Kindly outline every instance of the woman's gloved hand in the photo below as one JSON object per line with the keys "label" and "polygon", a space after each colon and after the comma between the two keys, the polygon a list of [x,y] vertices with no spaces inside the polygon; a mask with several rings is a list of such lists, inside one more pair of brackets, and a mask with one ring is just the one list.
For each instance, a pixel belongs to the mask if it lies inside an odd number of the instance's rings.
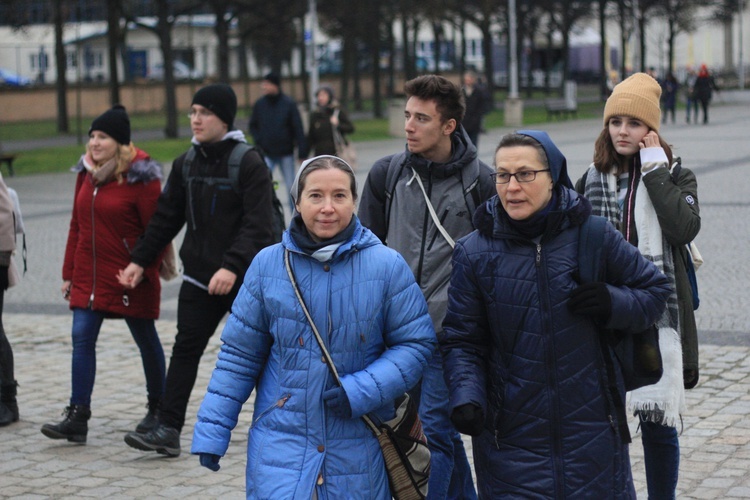
{"label": "woman's gloved hand", "polygon": [[485,417],[482,408],[472,403],[469,403],[456,407],[451,414],[451,420],[453,424],[458,432],[472,436],[479,436],[482,432],[484,428],[484,423]]}
{"label": "woman's gloved hand", "polygon": [[343,387],[337,386],[323,392],[323,398],[326,405],[333,415],[343,418],[352,418],[352,411],[349,399]]}
{"label": "woman's gloved hand", "polygon": [[199,460],[201,465],[215,472],[219,470],[220,468],[219,462],[221,457],[219,455],[207,453],[199,453]]}
{"label": "woman's gloved hand", "polygon": [[610,319],[612,309],[611,296],[605,283],[601,282],[594,282],[581,285],[574,289],[570,294],[567,306],[571,312],[578,314],[596,316],[604,320]]}

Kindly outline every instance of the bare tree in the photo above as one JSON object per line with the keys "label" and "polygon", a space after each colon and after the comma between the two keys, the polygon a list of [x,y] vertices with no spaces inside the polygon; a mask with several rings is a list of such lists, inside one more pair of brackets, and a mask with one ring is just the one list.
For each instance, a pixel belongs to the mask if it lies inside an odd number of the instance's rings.
{"label": "bare tree", "polygon": [[57,131],[60,133],[67,133],[70,131],[69,124],[69,118],[67,104],[67,92],[68,88],[66,75],[67,67],[67,61],[63,39],[64,21],[68,14],[67,3],[63,0],[54,0],[53,9],[53,13],[55,33],[56,86],[57,114]]}
{"label": "bare tree", "polygon": [[486,80],[492,89],[494,83],[494,75],[492,41],[493,37],[492,29],[496,24],[501,23],[507,26],[506,20],[507,10],[507,2],[504,0],[462,0],[451,4],[460,17],[473,24],[479,29],[482,34],[482,51],[484,59],[484,72]]}
{"label": "bare tree", "polygon": [[108,48],[109,70],[109,79],[110,101],[112,105],[120,102],[118,67],[118,55],[119,53],[118,46],[121,40],[120,31],[120,26],[122,5],[120,0],[107,0],[107,23],[108,27],[107,36]]}
{"label": "bare tree", "polygon": [[123,5],[123,13],[126,19],[155,34],[158,39],[163,58],[164,84],[166,111],[165,135],[169,138],[177,138],[179,133],[177,117],[176,89],[173,66],[174,60],[174,54],[172,42],[172,30],[177,17],[190,11],[197,5],[192,1],[155,0],[149,5],[156,18],[156,23],[147,22],[135,16],[135,5],[131,5],[132,0],[124,0],[129,3]]}

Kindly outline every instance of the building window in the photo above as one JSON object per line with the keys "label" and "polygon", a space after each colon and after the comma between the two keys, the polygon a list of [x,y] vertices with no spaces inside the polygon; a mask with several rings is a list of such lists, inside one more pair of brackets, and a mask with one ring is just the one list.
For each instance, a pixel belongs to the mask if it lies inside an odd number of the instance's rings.
{"label": "building window", "polygon": [[66,52],[66,66],[69,68],[77,68],[78,58],[78,56],[77,51],[68,51],[70,52]]}

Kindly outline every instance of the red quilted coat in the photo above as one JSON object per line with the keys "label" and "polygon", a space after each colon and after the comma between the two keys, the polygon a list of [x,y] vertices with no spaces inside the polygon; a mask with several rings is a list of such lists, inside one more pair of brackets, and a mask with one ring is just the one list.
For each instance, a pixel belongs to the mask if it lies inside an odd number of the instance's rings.
{"label": "red quilted coat", "polygon": [[115,181],[95,186],[91,174],[85,167],[83,156],[75,170],[79,171],[76,184],[74,201],[62,273],[63,280],[71,280],[70,308],[87,308],[108,313],[109,317],[129,317],[155,319],[159,316],[161,286],[158,273],[161,258],[144,270],[144,280],[133,290],[125,289],[117,280],[118,271],[125,268],[130,262],[130,253],[156,209],[157,201],[161,191],[161,167],[144,152],[136,148],[136,155],[122,183]]}

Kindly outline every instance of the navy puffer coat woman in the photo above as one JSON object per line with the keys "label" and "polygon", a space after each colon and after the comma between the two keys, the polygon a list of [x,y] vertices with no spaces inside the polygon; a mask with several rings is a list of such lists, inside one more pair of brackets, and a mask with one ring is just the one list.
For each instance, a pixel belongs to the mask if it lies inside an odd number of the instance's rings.
{"label": "navy puffer coat woman", "polygon": [[[606,262],[605,283],[578,286],[578,229],[591,213],[590,203],[571,189],[564,158],[544,132],[522,131],[503,138],[495,157],[498,193],[474,214],[477,231],[458,241],[454,252],[448,311],[444,324],[445,336],[440,340],[454,423],[461,432],[472,434],[479,498],[635,498],[626,440],[619,433],[607,385],[598,327],[640,332],[657,319],[664,308],[669,291],[667,279],[613,228],[606,227],[601,257]],[[616,380],[620,387],[620,405],[625,403],[621,380]]]}

